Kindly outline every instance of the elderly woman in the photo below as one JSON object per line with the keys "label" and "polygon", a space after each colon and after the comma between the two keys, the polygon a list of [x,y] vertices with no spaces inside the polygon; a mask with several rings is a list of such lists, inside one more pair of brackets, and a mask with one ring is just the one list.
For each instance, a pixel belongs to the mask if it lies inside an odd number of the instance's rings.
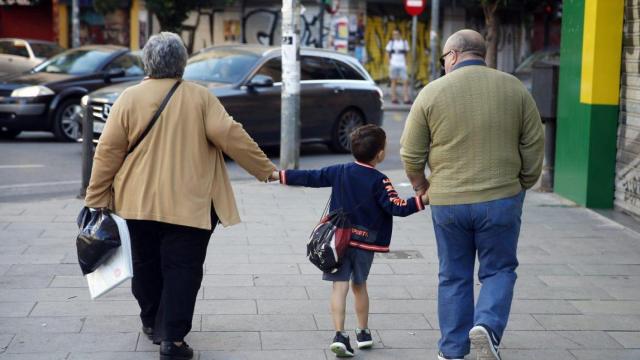
{"label": "elderly woman", "polygon": [[[176,34],[164,32],[150,38],[143,50],[143,61],[148,77],[139,84],[126,89],[114,104],[96,150],[92,175],[85,201],[89,208],[110,208],[127,220],[131,236],[134,271],[132,291],[140,306],[143,332],[157,344],[161,342],[160,359],[192,359],[193,351],[183,340],[191,328],[196,298],[203,275],[203,265],[209,240],[218,221],[225,227],[240,222],[233,193],[227,174],[223,152],[260,181],[267,181],[276,168],[241,126],[231,118],[217,98],[202,86],[181,80],[187,59],[187,52],[180,37]],[[166,105],[153,126],[148,126],[164,101]]]}

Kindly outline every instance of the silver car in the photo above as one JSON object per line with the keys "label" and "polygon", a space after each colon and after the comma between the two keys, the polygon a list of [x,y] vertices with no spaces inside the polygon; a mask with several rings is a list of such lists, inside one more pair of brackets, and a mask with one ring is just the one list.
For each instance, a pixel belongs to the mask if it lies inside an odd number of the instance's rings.
{"label": "silver car", "polygon": [[0,76],[11,74],[17,74],[27,71],[51,57],[65,50],[56,43],[46,41],[9,38],[0,38]]}

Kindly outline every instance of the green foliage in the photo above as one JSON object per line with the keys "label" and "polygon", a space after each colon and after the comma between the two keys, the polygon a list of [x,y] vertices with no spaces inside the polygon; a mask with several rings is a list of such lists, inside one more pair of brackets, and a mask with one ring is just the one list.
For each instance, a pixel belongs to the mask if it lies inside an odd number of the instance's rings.
{"label": "green foliage", "polygon": [[125,8],[129,5],[127,0],[93,0],[93,5],[95,10],[99,13],[104,14],[102,15],[108,14],[120,8]]}

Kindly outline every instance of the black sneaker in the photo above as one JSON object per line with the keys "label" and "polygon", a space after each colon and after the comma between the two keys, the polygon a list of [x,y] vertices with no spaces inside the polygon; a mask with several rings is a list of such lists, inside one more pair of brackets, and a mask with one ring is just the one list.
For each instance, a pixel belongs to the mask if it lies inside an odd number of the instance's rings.
{"label": "black sneaker", "polygon": [[337,357],[354,357],[354,351],[351,347],[349,337],[338,331],[334,337],[333,342],[330,346],[330,350],[335,353]]}
{"label": "black sneaker", "polygon": [[154,330],[152,327],[148,327],[142,326],[142,331],[145,336],[151,341],[152,341],[154,345],[160,345],[160,341],[156,340],[154,340]]}
{"label": "black sneaker", "polygon": [[160,360],[189,360],[193,358],[194,353],[192,349],[188,345],[186,342],[183,342],[181,346],[177,346],[172,342],[162,341],[160,348]]}
{"label": "black sneaker", "polygon": [[498,349],[499,341],[491,329],[483,324],[479,324],[472,328],[469,333],[469,337],[472,345],[476,350],[477,355],[476,360],[501,360]]}
{"label": "black sneaker", "polygon": [[357,329],[355,331],[356,335],[357,345],[359,349],[362,349],[371,348],[373,344],[373,342],[370,330],[368,328],[364,329],[355,328]]}

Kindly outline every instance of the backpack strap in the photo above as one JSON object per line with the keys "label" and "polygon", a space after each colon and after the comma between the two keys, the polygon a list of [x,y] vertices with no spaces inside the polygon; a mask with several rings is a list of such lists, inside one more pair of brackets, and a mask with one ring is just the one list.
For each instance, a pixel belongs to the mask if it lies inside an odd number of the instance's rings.
{"label": "backpack strap", "polygon": [[144,139],[153,127],[169,101],[181,83],[181,80],[178,80],[172,87],[163,100],[159,107],[154,114],[149,123],[143,132],[132,146],[128,150],[127,155],[131,154]]}

